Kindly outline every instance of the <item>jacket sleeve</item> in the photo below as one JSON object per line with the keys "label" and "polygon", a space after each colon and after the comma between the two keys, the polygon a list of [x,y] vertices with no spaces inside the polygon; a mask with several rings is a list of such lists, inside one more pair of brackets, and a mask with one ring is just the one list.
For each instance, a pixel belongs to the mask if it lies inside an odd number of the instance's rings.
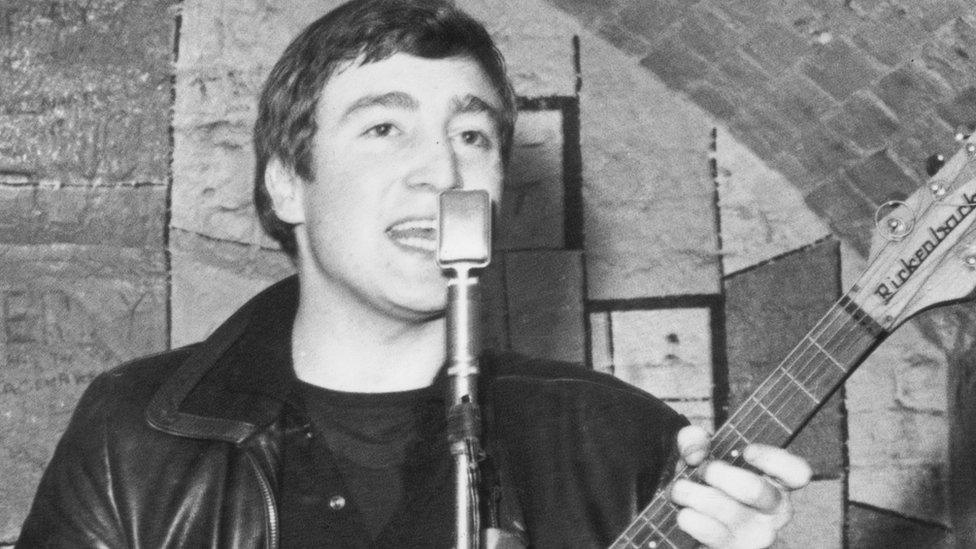
{"label": "jacket sleeve", "polygon": [[112,491],[112,465],[109,458],[108,437],[108,422],[112,415],[112,403],[119,395],[113,396],[108,375],[102,375],[95,379],[82,396],[42,478],[29,514],[24,524],[16,548],[107,548],[128,546]]}

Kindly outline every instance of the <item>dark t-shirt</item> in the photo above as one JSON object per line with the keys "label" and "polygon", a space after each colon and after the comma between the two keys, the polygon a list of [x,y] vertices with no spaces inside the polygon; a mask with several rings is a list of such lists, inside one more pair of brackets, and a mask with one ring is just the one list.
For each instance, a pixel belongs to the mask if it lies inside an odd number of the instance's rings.
{"label": "dark t-shirt", "polygon": [[330,390],[299,381],[299,390],[316,435],[322,439],[331,453],[339,473],[371,536],[375,539],[405,503],[407,466],[411,463],[428,463],[448,458],[443,445],[434,443],[445,437],[444,400],[440,387],[389,393],[353,393]]}

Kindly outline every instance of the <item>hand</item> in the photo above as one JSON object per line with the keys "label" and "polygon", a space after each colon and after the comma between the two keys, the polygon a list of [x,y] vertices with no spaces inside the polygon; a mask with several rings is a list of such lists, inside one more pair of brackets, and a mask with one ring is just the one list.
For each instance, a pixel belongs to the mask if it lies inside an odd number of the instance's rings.
{"label": "hand", "polygon": [[[806,461],[780,448],[761,444],[752,444],[743,449],[743,458],[751,465],[765,474],[768,478],[718,460],[701,465],[700,477],[707,485],[685,480],[677,480],[672,487],[671,500],[682,508],[677,517],[678,526],[700,542],[711,548],[748,549],[769,547],[775,540],[778,531],[790,521],[793,511],[788,492],[803,487],[809,482],[812,472]],[[683,461],[692,466],[700,465],[707,455],[710,438],[705,430],[696,426],[687,426],[678,433],[678,445]]]}

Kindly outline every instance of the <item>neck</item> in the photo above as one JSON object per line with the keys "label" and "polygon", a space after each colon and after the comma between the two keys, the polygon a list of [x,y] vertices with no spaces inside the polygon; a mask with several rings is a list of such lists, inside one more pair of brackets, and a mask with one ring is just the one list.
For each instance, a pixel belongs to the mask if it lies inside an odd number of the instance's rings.
{"label": "neck", "polygon": [[292,343],[294,366],[298,378],[313,385],[347,392],[395,392],[426,387],[432,383],[445,360],[445,321],[442,315],[432,318],[400,318],[367,305],[355,297],[338,292],[324,293],[302,284],[302,292],[294,326]]}

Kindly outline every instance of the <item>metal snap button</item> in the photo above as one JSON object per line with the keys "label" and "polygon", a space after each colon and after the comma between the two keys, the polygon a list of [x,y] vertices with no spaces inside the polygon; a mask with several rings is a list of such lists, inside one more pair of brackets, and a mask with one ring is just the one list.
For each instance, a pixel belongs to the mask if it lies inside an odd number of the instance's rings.
{"label": "metal snap button", "polygon": [[331,497],[328,504],[330,508],[334,511],[338,511],[343,509],[346,505],[346,501],[344,497],[340,495],[336,495]]}

